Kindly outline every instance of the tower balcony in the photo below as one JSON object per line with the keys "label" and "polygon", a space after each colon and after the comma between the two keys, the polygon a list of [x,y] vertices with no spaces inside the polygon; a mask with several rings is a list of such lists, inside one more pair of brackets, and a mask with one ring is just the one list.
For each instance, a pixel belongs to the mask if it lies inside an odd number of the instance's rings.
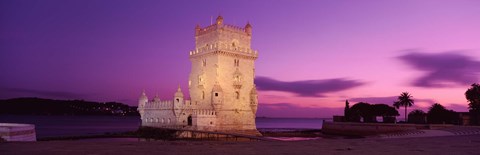
{"label": "tower balcony", "polygon": [[229,53],[242,55],[246,56],[257,57],[258,55],[258,51],[247,47],[235,47],[225,43],[218,43],[214,44],[206,46],[200,48],[196,48],[196,49],[189,52],[190,57],[201,55],[218,51],[225,51]]}
{"label": "tower balcony", "polygon": [[233,85],[235,89],[241,89],[242,85],[242,82],[240,81],[234,81]]}

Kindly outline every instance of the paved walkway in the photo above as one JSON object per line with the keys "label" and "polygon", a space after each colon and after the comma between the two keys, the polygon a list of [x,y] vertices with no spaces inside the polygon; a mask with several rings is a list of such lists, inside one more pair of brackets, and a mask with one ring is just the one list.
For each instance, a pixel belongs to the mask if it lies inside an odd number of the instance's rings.
{"label": "paved walkway", "polygon": [[480,135],[480,127],[453,127],[449,128],[440,129],[432,130],[415,130],[405,131],[396,133],[384,134],[378,136],[381,138],[401,138],[422,137],[435,137],[444,136],[465,135]]}

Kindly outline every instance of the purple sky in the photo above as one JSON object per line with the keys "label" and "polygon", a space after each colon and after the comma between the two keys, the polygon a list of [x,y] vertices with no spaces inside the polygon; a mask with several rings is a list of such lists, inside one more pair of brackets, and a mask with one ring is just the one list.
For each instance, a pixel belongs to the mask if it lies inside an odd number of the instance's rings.
{"label": "purple sky", "polygon": [[80,1],[62,0],[1,0],[0,8],[0,98],[27,97],[31,96],[60,99],[81,99],[97,101],[117,101],[135,105],[143,88],[151,98],[158,93],[162,99],[170,99],[179,83],[186,91],[190,64],[187,53],[194,48],[194,28],[196,24],[207,27],[212,19],[221,14],[227,23],[242,26],[248,21],[253,25],[252,47],[260,51],[256,66],[257,84],[260,94],[259,116],[286,117],[329,117],[334,114],[341,114],[345,99],[350,99],[352,103],[363,101],[390,104],[403,91],[409,91],[416,101],[413,108],[425,109],[436,101],[456,111],[466,111],[467,102],[463,94],[472,82],[480,82],[480,1],[476,0],[368,1],[265,1],[153,1],[89,0]]}

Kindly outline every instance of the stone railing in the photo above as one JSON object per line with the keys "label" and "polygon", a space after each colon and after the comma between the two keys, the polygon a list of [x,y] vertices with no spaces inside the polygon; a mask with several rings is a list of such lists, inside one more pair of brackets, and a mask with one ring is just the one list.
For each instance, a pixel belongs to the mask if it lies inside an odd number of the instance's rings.
{"label": "stone railing", "polygon": [[194,115],[210,115],[215,116],[216,114],[217,113],[213,110],[207,109],[195,109],[193,112]]}
{"label": "stone railing", "polygon": [[234,53],[243,54],[254,56],[256,56],[258,55],[258,51],[250,48],[242,47],[236,47],[230,46],[227,44],[223,43],[221,44],[217,43],[215,44],[214,44],[206,46],[190,51],[189,54],[190,56],[198,54],[207,53],[217,51],[226,51]]}
{"label": "stone railing", "polygon": [[218,29],[221,29],[233,31],[239,33],[246,33],[246,32],[245,28],[244,28],[237,26],[226,24],[220,25],[214,24],[209,26],[208,26],[204,28],[199,28],[201,29],[196,30],[196,35],[202,35]]}
{"label": "stone railing", "polygon": [[144,109],[153,109],[168,108],[172,108],[173,106],[173,101],[171,100],[167,100],[163,101],[150,101],[145,104]]}

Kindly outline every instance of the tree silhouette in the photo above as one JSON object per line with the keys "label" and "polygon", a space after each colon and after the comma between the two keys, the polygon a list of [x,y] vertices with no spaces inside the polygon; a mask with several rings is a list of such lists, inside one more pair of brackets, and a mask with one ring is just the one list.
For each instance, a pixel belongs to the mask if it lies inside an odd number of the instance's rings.
{"label": "tree silhouette", "polygon": [[371,106],[369,103],[361,102],[355,104],[350,108],[349,113],[352,120],[352,121],[356,122],[360,122],[360,118],[363,118],[363,122],[373,122],[374,117],[373,114]]}
{"label": "tree silhouette", "polygon": [[414,100],[413,100],[411,95],[407,92],[403,92],[398,98],[398,100],[394,102],[393,106],[398,109],[402,106],[404,106],[405,110],[405,122],[407,122],[408,121],[407,108],[408,107],[412,106],[414,104]]}
{"label": "tree silhouette", "polygon": [[416,109],[418,110],[415,110],[411,111],[408,115],[408,122],[420,124],[426,123],[426,119],[425,121],[427,115],[424,111],[420,110]]}
{"label": "tree silhouette", "polygon": [[480,113],[480,85],[477,83],[473,83],[470,88],[465,92],[465,96],[469,103],[469,109],[471,116],[473,125],[474,124],[479,124],[478,117],[479,119]]}
{"label": "tree silhouette", "polygon": [[374,104],[372,105],[368,103],[363,102],[359,102],[354,105],[350,108],[349,107],[348,113],[350,117],[350,121],[359,122],[361,117],[362,119],[363,117],[363,122],[376,122],[376,118],[377,116],[381,116],[384,118],[384,122],[390,118],[390,117],[397,116],[399,115],[397,110],[393,107],[389,106],[385,104]]}
{"label": "tree silhouette", "polygon": [[450,124],[457,123],[458,117],[456,112],[451,110],[446,109],[443,105],[436,103],[429,108],[429,109],[427,116],[428,123],[435,124],[441,124],[446,123]]}

